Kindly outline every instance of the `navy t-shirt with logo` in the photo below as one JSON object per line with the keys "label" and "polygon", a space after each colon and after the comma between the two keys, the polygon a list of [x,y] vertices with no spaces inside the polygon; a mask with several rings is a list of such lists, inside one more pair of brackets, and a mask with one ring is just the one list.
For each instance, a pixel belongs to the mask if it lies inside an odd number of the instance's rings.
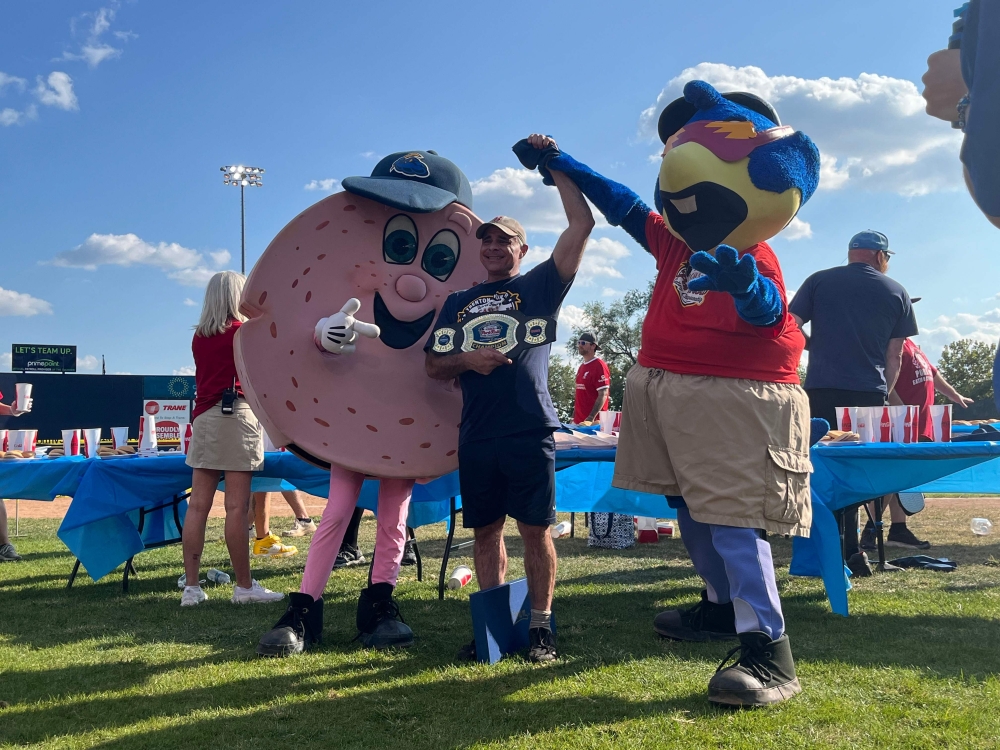
{"label": "navy t-shirt with logo", "polygon": [[886,392],[885,371],[885,355],[890,339],[901,339],[917,335],[919,331],[909,295],[902,285],[865,263],[856,262],[814,273],[804,281],[789,305],[790,312],[812,325],[805,389],[841,389],[862,392]]}
{"label": "navy t-shirt with logo", "polygon": [[[548,391],[548,363],[551,344],[524,349],[511,365],[497,367],[487,376],[468,370],[459,376],[464,399],[460,433],[460,445],[471,441],[500,437],[539,428],[558,429],[560,423]],[[451,294],[445,301],[434,329],[459,325],[480,314],[513,310],[528,315],[556,317],[560,306],[572,283],[561,281],[554,261],[550,258],[524,274],[500,281],[481,284],[467,290]],[[436,341],[433,330],[423,350],[428,351]]]}

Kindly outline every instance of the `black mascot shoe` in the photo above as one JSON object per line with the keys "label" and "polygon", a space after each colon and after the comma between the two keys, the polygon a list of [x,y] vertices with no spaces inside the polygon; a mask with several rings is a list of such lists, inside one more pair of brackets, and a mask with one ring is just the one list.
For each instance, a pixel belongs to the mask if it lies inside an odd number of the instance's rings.
{"label": "black mascot shoe", "polygon": [[379,649],[410,646],[413,642],[413,632],[402,619],[398,604],[392,597],[393,586],[381,582],[362,590],[359,598],[356,623],[359,632],[356,638],[366,647]]}
{"label": "black mascot shoe", "polygon": [[[788,637],[785,633],[775,641],[765,632],[753,631],[739,634],[740,645],[729,652],[710,681],[708,688],[708,700],[716,705],[744,708],[765,706],[783,701],[801,692],[801,687],[797,679]],[[725,666],[738,651],[739,656],[733,665]]]}
{"label": "black mascot shoe", "polygon": [[657,615],[654,620],[654,630],[661,636],[672,640],[701,642],[727,640],[733,640],[737,638],[734,607],[733,603],[717,604],[708,600],[707,591],[703,590],[701,594],[701,602],[683,610],[667,610]]}
{"label": "black mascot shoe", "polygon": [[305,648],[321,644],[323,622],[323,599],[315,600],[309,595],[297,592],[289,594],[289,605],[285,613],[272,629],[262,637],[257,647],[257,655],[281,657],[301,653]]}
{"label": "black mascot shoe", "polygon": [[406,566],[414,566],[418,563],[415,544],[415,539],[409,539],[405,541],[403,556],[399,565]]}

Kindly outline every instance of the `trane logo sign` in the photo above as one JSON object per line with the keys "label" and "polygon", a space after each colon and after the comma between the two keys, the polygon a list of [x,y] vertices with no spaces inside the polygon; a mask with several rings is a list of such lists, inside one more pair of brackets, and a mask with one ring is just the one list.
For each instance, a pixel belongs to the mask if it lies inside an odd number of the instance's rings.
{"label": "trane logo sign", "polygon": [[155,415],[161,412],[166,413],[185,414],[188,410],[188,404],[165,404],[161,405],[155,401],[149,401],[145,407],[146,414]]}

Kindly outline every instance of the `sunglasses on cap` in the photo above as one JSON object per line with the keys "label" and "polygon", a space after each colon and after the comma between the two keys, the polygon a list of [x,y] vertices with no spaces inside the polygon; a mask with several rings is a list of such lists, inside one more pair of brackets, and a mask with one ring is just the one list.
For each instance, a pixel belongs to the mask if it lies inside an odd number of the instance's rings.
{"label": "sunglasses on cap", "polygon": [[678,133],[670,147],[676,147],[686,143],[697,143],[706,148],[722,161],[735,162],[747,157],[755,149],[761,146],[794,135],[794,129],[789,126],[777,126],[759,132],[752,123],[745,121],[697,121],[685,125]]}

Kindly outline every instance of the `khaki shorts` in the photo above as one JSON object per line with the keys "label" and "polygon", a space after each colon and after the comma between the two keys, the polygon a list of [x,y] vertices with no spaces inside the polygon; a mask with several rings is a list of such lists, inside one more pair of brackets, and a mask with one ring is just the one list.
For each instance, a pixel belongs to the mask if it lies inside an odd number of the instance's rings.
{"label": "khaki shorts", "polygon": [[636,365],[628,372],[613,486],[655,494],[682,495],[693,519],[710,524],[763,529],[769,532],[808,537],[812,520],[809,475],[812,469],[808,451],[810,423],[808,398],[800,386],[751,380],[677,374]]}
{"label": "khaki shorts", "polygon": [[257,471],[262,467],[264,459],[262,431],[257,419],[245,400],[237,399],[234,406],[234,413],[230,415],[222,414],[220,406],[216,404],[198,416],[193,423],[192,436],[186,461],[189,467],[222,471]]}

